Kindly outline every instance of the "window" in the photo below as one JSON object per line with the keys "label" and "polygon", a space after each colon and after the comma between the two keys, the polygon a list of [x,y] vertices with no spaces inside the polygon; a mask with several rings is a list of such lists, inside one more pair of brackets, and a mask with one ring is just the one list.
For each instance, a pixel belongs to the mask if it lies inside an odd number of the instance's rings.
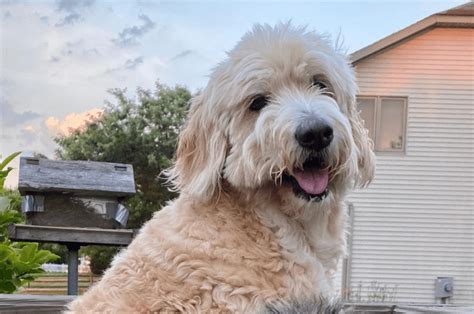
{"label": "window", "polygon": [[403,152],[405,149],[405,135],[407,102],[407,98],[391,97],[370,97],[362,96],[358,98],[359,109],[361,112],[361,116],[368,131],[370,136],[374,142],[376,151],[381,152]]}

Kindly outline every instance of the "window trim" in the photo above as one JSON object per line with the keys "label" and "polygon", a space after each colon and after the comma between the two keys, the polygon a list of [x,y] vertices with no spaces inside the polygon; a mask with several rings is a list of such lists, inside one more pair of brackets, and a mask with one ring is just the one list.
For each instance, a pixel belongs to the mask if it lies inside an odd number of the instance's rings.
{"label": "window trim", "polygon": [[[374,152],[378,153],[390,155],[398,155],[406,153],[407,133],[407,124],[408,102],[408,96],[398,96],[388,95],[390,96],[380,95],[377,96],[373,95],[357,95],[357,103],[359,107],[359,99],[375,99],[374,118],[374,126],[373,135],[372,139],[374,143]],[[403,105],[402,120],[403,144],[401,149],[378,149],[377,147],[378,135],[380,134],[381,122],[380,124],[381,117],[381,113],[382,99],[395,99],[404,101]]]}

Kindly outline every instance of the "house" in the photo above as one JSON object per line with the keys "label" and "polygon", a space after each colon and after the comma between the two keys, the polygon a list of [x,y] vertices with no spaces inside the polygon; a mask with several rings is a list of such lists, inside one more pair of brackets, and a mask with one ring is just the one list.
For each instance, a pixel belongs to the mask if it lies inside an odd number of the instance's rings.
{"label": "house", "polygon": [[[358,99],[362,116],[374,141],[377,158],[376,176],[370,188],[353,193],[350,198],[353,207],[351,213],[352,236],[349,241],[349,256],[343,267],[343,293],[353,301],[393,301],[399,303],[436,303],[445,302],[457,305],[474,305],[474,2],[469,3],[428,17],[352,54],[352,62],[356,69],[360,91]],[[441,299],[435,297],[435,280],[439,277],[453,277],[452,297]]]}

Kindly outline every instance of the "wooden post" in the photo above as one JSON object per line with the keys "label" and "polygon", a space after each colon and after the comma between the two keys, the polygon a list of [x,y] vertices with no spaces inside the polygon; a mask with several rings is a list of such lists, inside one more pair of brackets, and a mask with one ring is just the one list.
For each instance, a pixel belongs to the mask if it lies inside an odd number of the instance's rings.
{"label": "wooden post", "polygon": [[354,205],[351,203],[348,204],[347,212],[348,220],[347,224],[349,227],[349,233],[347,233],[346,243],[347,247],[347,257],[344,258],[342,264],[342,276],[341,291],[342,301],[350,301],[351,293],[351,281],[352,245],[353,228],[354,212]]}
{"label": "wooden post", "polygon": [[78,253],[80,246],[78,245],[73,244],[69,244],[68,246],[67,244],[68,254],[68,295],[78,295]]}

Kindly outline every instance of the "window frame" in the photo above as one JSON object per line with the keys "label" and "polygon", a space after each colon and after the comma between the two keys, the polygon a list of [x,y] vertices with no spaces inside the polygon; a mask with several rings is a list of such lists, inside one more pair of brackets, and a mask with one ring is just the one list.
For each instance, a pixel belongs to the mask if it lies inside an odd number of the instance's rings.
{"label": "window frame", "polygon": [[[374,143],[374,150],[376,153],[398,155],[406,153],[407,133],[407,124],[408,102],[408,96],[397,96],[389,95],[391,96],[379,95],[378,96],[372,95],[357,95],[357,101],[358,111],[361,111],[359,104],[359,99],[375,99],[374,117],[374,124],[373,137],[371,137]],[[381,124],[382,104],[382,99],[394,99],[403,101],[402,124],[403,144],[401,149],[377,149],[378,136],[380,133]],[[370,130],[368,130],[370,137]],[[364,128],[365,126],[365,120],[364,122]]]}

